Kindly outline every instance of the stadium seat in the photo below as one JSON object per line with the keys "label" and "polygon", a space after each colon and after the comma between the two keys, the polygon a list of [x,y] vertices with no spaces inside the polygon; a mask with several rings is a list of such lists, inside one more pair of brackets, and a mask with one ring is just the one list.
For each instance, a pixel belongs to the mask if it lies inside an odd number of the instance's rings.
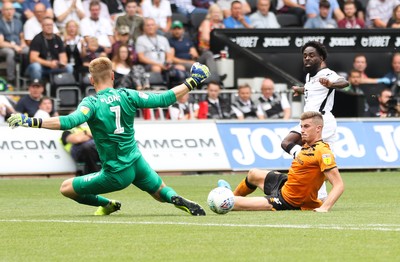
{"label": "stadium seat", "polygon": [[61,87],[69,87],[73,86],[74,87],[78,87],[78,85],[75,78],[73,74],[69,73],[59,73],[55,74],[50,74],[51,96],[55,96],[53,95],[57,94],[57,90]]}
{"label": "stadium seat", "polygon": [[281,27],[302,27],[302,25],[299,19],[296,15],[292,14],[278,14],[276,15],[279,25],[280,23]]}
{"label": "stadium seat", "polygon": [[149,72],[149,82],[152,89],[160,90],[167,89],[167,83],[164,79],[162,74],[161,73],[153,72]]}
{"label": "stadium seat", "polygon": [[205,18],[207,14],[205,13],[192,13],[190,17],[190,21],[193,29],[193,31],[197,32],[200,25]]}
{"label": "stadium seat", "polygon": [[84,72],[86,73],[80,73],[79,76],[79,85],[80,85],[82,92],[84,89],[85,91],[87,87],[92,86],[92,84],[91,84],[89,79],[90,73],[88,72]]}
{"label": "stadium seat", "polygon": [[85,90],[85,96],[92,96],[96,95],[96,92],[94,87],[92,86],[87,86]]}
{"label": "stadium seat", "polygon": [[249,5],[251,9],[251,13],[255,12],[256,10],[257,12],[257,1],[259,0],[247,0],[247,2]]}
{"label": "stadium seat", "polygon": [[57,88],[56,92],[57,106],[58,110],[63,111],[68,111],[75,110],[77,106],[81,100],[81,92],[78,86],[63,86],[58,88]]}
{"label": "stadium seat", "polygon": [[189,24],[189,20],[187,16],[183,14],[179,13],[174,13],[176,12],[172,13],[172,18],[171,16],[172,22],[177,20],[182,22],[182,23],[186,29],[188,28]]}

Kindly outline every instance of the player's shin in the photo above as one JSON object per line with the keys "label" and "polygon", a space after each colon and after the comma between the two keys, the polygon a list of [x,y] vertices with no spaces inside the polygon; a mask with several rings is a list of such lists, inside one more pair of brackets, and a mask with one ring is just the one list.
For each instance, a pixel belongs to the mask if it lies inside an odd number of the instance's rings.
{"label": "player's shin", "polygon": [[162,200],[168,203],[171,203],[171,199],[173,195],[174,196],[178,195],[171,187],[165,186],[160,191],[160,195]]}
{"label": "player's shin", "polygon": [[246,196],[250,194],[256,190],[257,188],[257,186],[255,186],[249,183],[246,176],[246,178],[242,180],[233,192],[235,196]]}

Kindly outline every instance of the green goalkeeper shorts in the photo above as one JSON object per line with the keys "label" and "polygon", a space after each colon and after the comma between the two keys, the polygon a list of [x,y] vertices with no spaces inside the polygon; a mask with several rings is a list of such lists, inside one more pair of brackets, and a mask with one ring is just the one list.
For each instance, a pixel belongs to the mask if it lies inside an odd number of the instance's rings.
{"label": "green goalkeeper shorts", "polygon": [[152,169],[144,158],[141,155],[133,164],[133,165],[117,173],[113,173],[107,172],[102,169],[101,171],[83,176],[73,178],[73,187],[75,192],[80,195],[87,194],[102,194],[121,190],[132,184],[138,187],[138,188],[151,194],[156,192],[162,184],[162,180],[158,174]]}

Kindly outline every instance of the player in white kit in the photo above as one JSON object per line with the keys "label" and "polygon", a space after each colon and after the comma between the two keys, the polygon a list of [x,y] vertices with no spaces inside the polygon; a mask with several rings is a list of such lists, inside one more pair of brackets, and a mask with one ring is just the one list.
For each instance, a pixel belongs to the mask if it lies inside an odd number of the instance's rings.
{"label": "player in white kit", "polygon": [[[322,135],[323,141],[331,145],[335,142],[337,138],[336,129],[337,125],[336,120],[331,111],[334,104],[334,97],[336,88],[342,89],[350,84],[346,80],[335,72],[326,67],[325,63],[327,56],[327,52],[325,46],[321,43],[317,41],[309,41],[302,48],[304,70],[307,72],[305,86],[293,86],[294,96],[304,94],[305,105],[304,112],[309,111],[315,111],[319,112],[323,115],[324,125]],[[301,137],[301,130],[300,125],[294,127],[281,143],[283,150],[290,154],[295,158],[303,143]],[[319,191],[318,198],[324,200],[327,195],[325,182]]]}

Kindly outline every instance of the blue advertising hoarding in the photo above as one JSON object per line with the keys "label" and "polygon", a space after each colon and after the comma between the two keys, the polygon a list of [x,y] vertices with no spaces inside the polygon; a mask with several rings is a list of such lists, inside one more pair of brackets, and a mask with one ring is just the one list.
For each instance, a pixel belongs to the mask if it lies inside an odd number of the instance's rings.
{"label": "blue advertising hoarding", "polygon": [[[338,135],[338,139],[334,144],[333,148],[339,168],[344,169],[354,169],[359,168],[363,169],[374,168],[400,168],[400,121],[393,121],[361,120],[359,119],[355,120],[339,119],[337,131]],[[282,140],[289,132],[291,128],[297,124],[296,122],[230,122],[217,123],[218,130],[230,164],[233,170],[247,170],[250,168],[263,168],[284,170],[289,168],[292,160],[290,156],[282,150],[280,144]]]}

